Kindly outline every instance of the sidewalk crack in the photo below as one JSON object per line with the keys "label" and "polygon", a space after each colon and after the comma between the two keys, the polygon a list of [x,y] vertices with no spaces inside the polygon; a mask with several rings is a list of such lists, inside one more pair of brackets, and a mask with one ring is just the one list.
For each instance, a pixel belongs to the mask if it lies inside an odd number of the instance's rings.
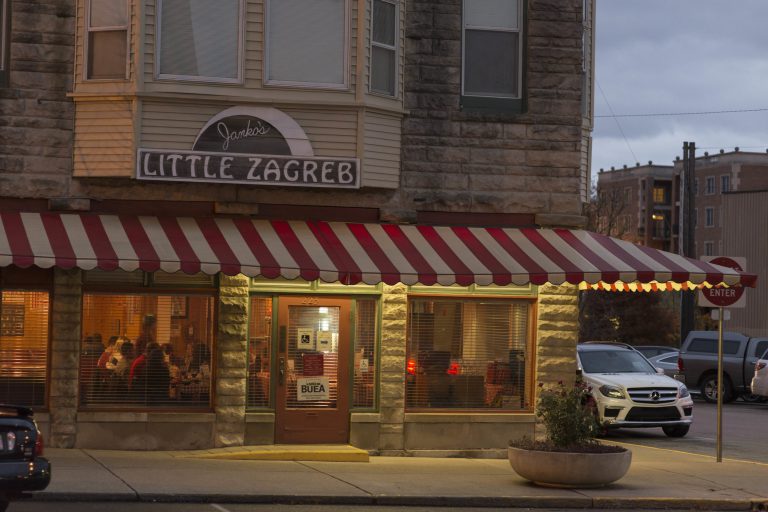
{"label": "sidewalk crack", "polygon": [[340,482],[359,490],[365,494],[370,497],[375,497],[372,493],[354,484],[346,481],[336,476],[332,475],[312,466],[307,464],[300,461],[294,461],[298,464],[304,467],[320,473],[324,475],[328,476]]}
{"label": "sidewalk crack", "polygon": [[140,496],[137,490],[134,488],[125,480],[113,471],[107,466],[94,456],[88,451],[83,449],[82,452],[103,468],[109,473],[116,478],[121,482],[129,489],[133,492],[136,498],[136,501],[140,501]]}

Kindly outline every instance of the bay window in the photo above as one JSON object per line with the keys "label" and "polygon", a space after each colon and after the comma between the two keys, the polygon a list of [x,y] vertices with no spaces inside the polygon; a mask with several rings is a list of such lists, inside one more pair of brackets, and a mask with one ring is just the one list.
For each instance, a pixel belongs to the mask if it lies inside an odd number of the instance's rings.
{"label": "bay window", "polygon": [[397,3],[390,0],[373,0],[372,7],[371,26],[370,91],[392,96],[396,96],[397,70],[398,12]]}
{"label": "bay window", "polygon": [[348,0],[266,0],[266,54],[265,83],[293,86],[339,88],[347,88],[348,4]]}
{"label": "bay window", "polygon": [[501,108],[508,102],[511,109],[521,108],[519,101],[522,96],[523,17],[522,0],[463,0],[463,17],[462,102],[464,106],[482,108],[483,106]]}
{"label": "bay window", "polygon": [[214,2],[206,0],[159,0],[158,11],[159,22],[157,74],[159,78],[165,78],[235,83],[241,81],[242,0],[218,0]]}
{"label": "bay window", "polygon": [[532,372],[529,325],[530,303],[522,300],[447,299],[413,298],[409,302],[406,377],[406,410],[431,409],[481,409],[490,412],[527,410],[531,401],[532,388],[530,384]]}
{"label": "bay window", "polygon": [[127,78],[128,62],[128,13],[126,0],[90,0],[88,4],[87,29],[87,48],[86,79],[102,79],[123,80]]}

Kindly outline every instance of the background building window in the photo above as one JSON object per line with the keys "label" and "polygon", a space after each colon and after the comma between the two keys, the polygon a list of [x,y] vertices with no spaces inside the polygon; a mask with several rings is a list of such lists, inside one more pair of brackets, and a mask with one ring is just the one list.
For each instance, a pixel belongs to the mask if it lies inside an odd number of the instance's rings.
{"label": "background building window", "polygon": [[392,96],[396,96],[397,68],[398,15],[397,3],[389,0],[373,0],[371,30],[371,68],[370,91],[386,94]]}
{"label": "background building window", "polygon": [[124,80],[127,76],[128,20],[127,5],[126,0],[90,0],[87,21],[87,30],[88,34],[86,75],[88,79],[113,79]]}
{"label": "background building window", "polygon": [[0,403],[9,403],[30,406],[44,406],[46,402],[46,389],[48,362],[49,328],[49,293],[41,291],[24,291],[2,290],[0,294]]}
{"label": "background building window", "polygon": [[406,408],[411,409],[453,409],[524,410],[530,403],[532,368],[530,363],[529,316],[529,304],[524,301],[493,301],[433,299],[412,299],[409,303],[406,379]]}
{"label": "background building window", "polygon": [[698,178],[695,178],[694,181],[694,186],[693,193],[696,197],[698,195],[699,191],[699,183]]}
{"label": "background building window", "polygon": [[711,176],[706,178],[705,195],[710,195],[715,194],[715,190],[716,186],[715,177]]}
{"label": "background building window", "polygon": [[721,178],[721,193],[725,193],[730,191],[730,176],[728,175],[722,175]]}
{"label": "background building window", "polygon": [[522,41],[521,2],[514,0],[463,0],[463,94],[469,96],[504,98],[521,98]]}
{"label": "background building window", "polygon": [[80,405],[88,407],[150,408],[154,407],[167,408],[210,407],[213,357],[213,300],[212,296],[173,294],[127,294],[85,293],[83,299],[83,318],[79,376]]}
{"label": "background building window", "polygon": [[706,241],[708,242],[704,242],[705,257],[706,256],[713,256],[714,254],[714,242],[710,241]]}
{"label": "background building window", "polygon": [[346,0],[268,0],[267,5],[266,40],[267,50],[266,81],[288,85],[310,85],[340,88],[346,86],[347,13]]}
{"label": "background building window", "polygon": [[160,78],[182,78],[215,81],[238,82],[240,77],[241,5],[239,0],[218,0],[214,2],[203,0],[161,0],[159,7],[160,28],[159,33],[159,51],[158,74]]}
{"label": "background building window", "polygon": [[11,0],[0,0],[0,86],[6,86],[8,82],[10,55],[10,36],[11,28],[10,24],[11,18]]}
{"label": "background building window", "polygon": [[705,227],[713,227],[714,225],[714,208],[710,207],[706,207],[708,208],[705,208]]}

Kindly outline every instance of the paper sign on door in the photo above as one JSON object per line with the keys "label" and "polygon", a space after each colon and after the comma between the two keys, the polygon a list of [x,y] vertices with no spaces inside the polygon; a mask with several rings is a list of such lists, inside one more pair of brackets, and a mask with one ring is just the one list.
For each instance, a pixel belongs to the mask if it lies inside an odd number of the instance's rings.
{"label": "paper sign on door", "polygon": [[318,377],[303,377],[297,378],[297,401],[329,400],[329,377],[316,376]]}

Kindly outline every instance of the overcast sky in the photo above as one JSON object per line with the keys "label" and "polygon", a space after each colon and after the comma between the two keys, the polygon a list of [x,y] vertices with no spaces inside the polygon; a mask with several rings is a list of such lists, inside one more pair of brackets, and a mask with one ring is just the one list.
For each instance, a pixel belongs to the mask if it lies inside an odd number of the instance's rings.
{"label": "overcast sky", "polygon": [[[596,37],[595,127],[593,134],[593,179],[599,169],[649,162],[671,165],[676,156],[682,156],[683,140],[696,142],[697,156],[739,146],[742,150],[764,152],[768,146],[768,0],[597,0]],[[679,116],[620,117],[627,114],[657,114],[762,109],[757,112]]]}

